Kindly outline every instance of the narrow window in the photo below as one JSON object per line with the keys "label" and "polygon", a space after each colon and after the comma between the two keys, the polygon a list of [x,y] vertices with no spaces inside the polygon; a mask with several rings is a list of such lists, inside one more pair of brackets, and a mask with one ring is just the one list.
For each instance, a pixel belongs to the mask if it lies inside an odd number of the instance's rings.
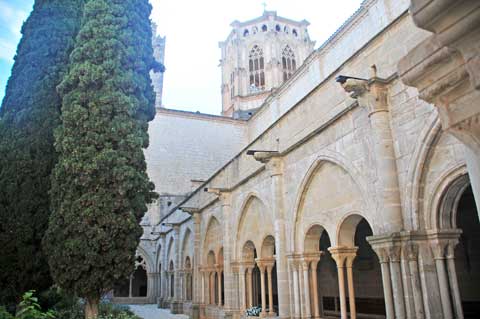
{"label": "narrow window", "polygon": [[268,30],[267,26],[264,24],[262,27],[262,31],[265,32]]}
{"label": "narrow window", "polygon": [[263,50],[256,44],[252,49],[249,54],[249,75],[250,83],[249,81],[250,89],[250,93],[254,93],[265,89],[265,82],[264,67],[265,67],[264,63]]}
{"label": "narrow window", "polygon": [[243,35],[245,37],[246,37],[250,34],[249,33],[248,29],[245,29]]}
{"label": "narrow window", "polygon": [[282,58],[283,76],[283,80],[285,81],[289,79],[295,71],[296,69],[296,64],[295,55],[292,49],[287,45],[282,52]]}

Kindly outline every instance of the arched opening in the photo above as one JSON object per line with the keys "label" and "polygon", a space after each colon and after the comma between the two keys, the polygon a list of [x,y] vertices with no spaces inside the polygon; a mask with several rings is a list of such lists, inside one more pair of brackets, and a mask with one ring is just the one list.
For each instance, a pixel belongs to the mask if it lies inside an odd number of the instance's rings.
{"label": "arched opening", "polygon": [[190,258],[191,257],[187,256],[185,262],[185,284],[184,282],[185,288],[185,298],[188,302],[192,300],[192,270]]}
{"label": "arched opening", "polygon": [[[374,315],[385,316],[386,312],[383,291],[381,269],[379,259],[366,239],[368,236],[372,236],[373,232],[368,222],[363,217],[358,223],[355,230],[354,241],[354,245],[358,247],[357,254],[353,263],[353,271],[356,309],[358,315]],[[348,305],[348,297],[347,302]]]}
{"label": "arched opening", "polygon": [[455,248],[455,266],[462,306],[465,319],[473,318],[477,318],[480,311],[480,224],[473,194],[471,186],[468,186],[460,196],[456,210],[456,227],[462,230],[459,240],[459,242]]}
{"label": "arched opening", "polygon": [[338,276],[336,264],[328,250],[331,246],[331,240],[326,230],[323,230],[319,240],[319,250],[323,253],[317,267],[318,287],[319,309],[322,317],[332,314],[338,314],[340,311],[338,283]]}
{"label": "arched opening", "polygon": [[262,31],[265,32],[268,30],[267,25],[263,24],[265,25],[262,25]]}
{"label": "arched opening", "polygon": [[261,265],[260,270],[264,272],[260,274],[260,281],[262,275],[264,276],[265,292],[265,307],[264,312],[268,312],[270,315],[274,315],[274,313],[278,313],[278,299],[277,276],[277,271],[275,257],[276,252],[275,247],[275,240],[273,236],[269,235],[263,241],[261,251],[261,257],[258,261],[257,264]]}
{"label": "arched opening", "polygon": [[249,33],[248,29],[245,29],[243,33],[243,36],[246,37],[250,34]]}
{"label": "arched opening", "polygon": [[124,279],[119,283],[115,285],[114,290],[114,297],[147,297],[148,289],[148,280],[146,267],[146,263],[142,256],[137,256],[135,263],[135,269],[128,279]]}
{"label": "arched opening", "polygon": [[174,266],[173,261],[170,261],[169,267],[170,277],[170,298],[173,298],[174,296],[174,287],[175,289],[174,282],[174,275],[175,277],[174,270]]}

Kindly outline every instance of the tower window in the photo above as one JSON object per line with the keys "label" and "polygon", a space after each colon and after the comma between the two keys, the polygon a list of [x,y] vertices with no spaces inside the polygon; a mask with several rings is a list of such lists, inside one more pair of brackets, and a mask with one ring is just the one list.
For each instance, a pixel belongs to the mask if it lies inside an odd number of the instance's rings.
{"label": "tower window", "polygon": [[293,28],[292,33],[296,38],[298,35],[297,30],[295,29],[294,30]]}
{"label": "tower window", "polygon": [[265,32],[268,30],[267,26],[264,24],[262,27],[262,31]]}
{"label": "tower window", "polygon": [[250,92],[252,93],[261,90],[265,89],[264,61],[263,50],[256,44],[252,49],[249,54],[249,76]]}
{"label": "tower window", "polygon": [[292,49],[287,45],[282,52],[282,59],[283,79],[284,81],[288,80],[296,70],[296,64],[295,55]]}
{"label": "tower window", "polygon": [[276,31],[279,32],[281,31],[281,29],[280,25],[276,25],[275,28]]}
{"label": "tower window", "polygon": [[250,34],[249,33],[248,29],[245,29],[243,35],[245,37],[246,37]]}

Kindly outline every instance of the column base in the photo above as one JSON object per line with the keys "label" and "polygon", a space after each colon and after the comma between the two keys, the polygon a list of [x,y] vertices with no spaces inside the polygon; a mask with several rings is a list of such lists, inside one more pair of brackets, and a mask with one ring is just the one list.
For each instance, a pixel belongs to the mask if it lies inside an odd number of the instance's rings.
{"label": "column base", "polygon": [[194,319],[200,319],[200,304],[196,304],[192,303],[191,308],[191,318]]}
{"label": "column base", "polygon": [[170,304],[170,310],[172,314],[182,314],[183,312],[183,303],[180,301],[171,301]]}

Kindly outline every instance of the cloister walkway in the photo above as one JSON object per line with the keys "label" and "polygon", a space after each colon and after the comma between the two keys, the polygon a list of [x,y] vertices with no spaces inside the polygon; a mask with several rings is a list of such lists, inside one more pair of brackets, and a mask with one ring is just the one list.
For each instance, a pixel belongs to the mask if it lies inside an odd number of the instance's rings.
{"label": "cloister walkway", "polygon": [[171,314],[169,310],[157,308],[157,305],[153,304],[148,304],[144,305],[129,305],[130,309],[137,315],[144,319],[188,319],[189,317],[185,315],[177,315]]}

